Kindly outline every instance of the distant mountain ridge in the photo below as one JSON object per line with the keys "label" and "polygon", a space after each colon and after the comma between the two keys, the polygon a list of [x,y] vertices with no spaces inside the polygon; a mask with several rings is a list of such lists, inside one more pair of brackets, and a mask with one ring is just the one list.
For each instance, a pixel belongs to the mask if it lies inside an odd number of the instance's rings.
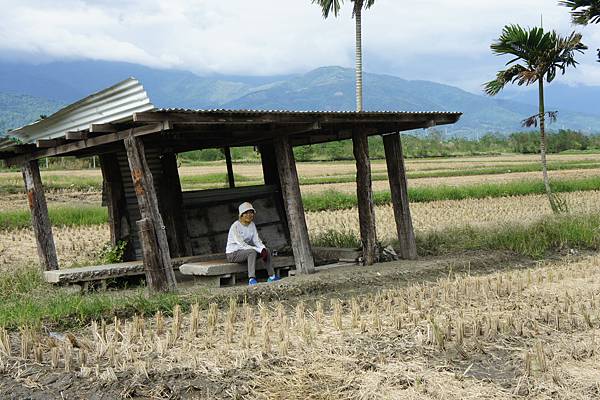
{"label": "distant mountain ridge", "polygon": [[[298,110],[353,111],[355,106],[354,73],[352,69],[337,67],[322,67],[303,74],[259,77],[229,76],[200,77],[190,72],[153,69],[134,64],[97,61],[76,61],[36,65],[0,63],[0,92],[5,99],[11,96],[26,96],[13,104],[23,104],[22,114],[11,106],[8,116],[4,105],[0,102],[0,129],[17,127],[58,109],[61,104],[68,104],[131,76],[139,78],[156,107],[212,109],[217,108],[271,110],[277,109]],[[395,76],[365,73],[364,78],[364,102],[366,111],[459,111],[465,113],[458,124],[440,128],[449,134],[467,137],[473,137],[489,132],[505,133],[521,130],[520,121],[537,112],[536,106],[504,98],[492,98],[474,94],[452,86],[426,81],[410,81]],[[559,122],[550,128],[568,128],[591,132],[600,132],[600,111],[595,115],[570,111],[559,107]],[[585,93],[589,96],[600,95],[600,88],[587,87]],[[522,93],[508,93],[506,97],[515,96],[527,97]]]}

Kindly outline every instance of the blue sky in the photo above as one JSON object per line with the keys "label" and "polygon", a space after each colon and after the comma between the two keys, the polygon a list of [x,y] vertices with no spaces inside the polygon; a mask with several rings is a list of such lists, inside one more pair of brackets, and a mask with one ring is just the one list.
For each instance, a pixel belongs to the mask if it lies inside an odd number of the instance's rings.
{"label": "blue sky", "polygon": [[[153,67],[182,69],[205,75],[216,73],[224,74],[257,75],[296,73],[327,65],[354,66],[354,25],[348,0],[340,17],[323,20],[319,8],[308,0],[168,0],[94,1],[72,0],[0,0],[0,58],[38,63],[58,60],[91,59],[133,62]],[[559,80],[572,85],[600,85],[600,63],[595,62],[595,49],[600,46],[600,26],[576,27],[571,25],[567,9],[550,0],[420,0],[416,2],[393,0],[378,0],[372,9],[365,12],[363,23],[364,66],[366,71],[451,84],[478,93],[481,83],[492,78],[507,60],[490,55],[489,45],[505,24],[515,23],[527,26],[539,25],[542,14],[545,27],[566,34],[573,30],[581,31],[590,49],[585,56],[579,56],[580,66]]]}

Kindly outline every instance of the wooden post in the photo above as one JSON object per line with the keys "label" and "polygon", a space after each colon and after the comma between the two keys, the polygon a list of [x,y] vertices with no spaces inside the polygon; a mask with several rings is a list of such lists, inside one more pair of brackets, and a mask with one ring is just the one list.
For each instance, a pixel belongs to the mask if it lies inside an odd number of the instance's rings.
{"label": "wooden post", "polygon": [[[138,229],[139,237],[142,247],[146,280],[147,286],[152,290],[158,292],[165,292],[173,290],[164,278],[164,271],[160,255],[160,251],[155,232],[153,223],[147,218],[143,218],[136,222]],[[172,273],[172,269],[170,266],[169,268]]]}
{"label": "wooden post", "polygon": [[308,274],[314,272],[314,260],[312,254],[311,248],[301,196],[299,183],[295,161],[292,147],[287,136],[282,136],[274,139],[274,145],[282,191],[289,228],[296,269],[299,274]]}
{"label": "wooden post", "polygon": [[358,131],[353,131],[352,137],[353,147],[353,151],[356,162],[357,174],[356,180],[357,184],[357,193],[359,217],[360,232],[363,251],[363,256],[365,265],[372,265],[376,261],[377,245],[374,204],[372,191],[371,170],[369,157],[368,138],[366,134]]}
{"label": "wooden post", "polygon": [[265,185],[271,185],[276,187],[277,189],[275,202],[278,214],[282,223],[285,233],[287,242],[291,243],[290,230],[288,224],[284,201],[282,192],[274,146],[272,141],[270,142],[264,143],[259,146],[259,150],[261,155],[261,160],[263,173],[263,177]]}
{"label": "wooden post", "polygon": [[[149,234],[155,236],[141,242],[144,256],[144,264],[147,269],[152,269],[152,273],[146,273],[150,291],[176,291],[176,282],[171,262],[168,242],[162,218],[159,211],[158,202],[152,175],[146,161],[143,143],[140,138],[131,135],[123,141],[126,148],[134,187],[140,210],[142,220],[146,218],[151,229]],[[156,248],[151,244],[156,241]],[[141,224],[146,227],[146,222]]]}
{"label": "wooden post", "polygon": [[232,164],[231,152],[229,147],[224,147],[223,150],[226,160],[227,171],[229,187],[231,188],[235,188],[235,182],[233,169]]}
{"label": "wooden post", "polygon": [[169,243],[170,253],[173,257],[192,256],[192,251],[191,244],[183,206],[183,199],[181,186],[177,166],[177,159],[175,153],[168,152],[161,155],[161,163],[163,174],[160,184],[159,193],[160,199],[159,204],[162,216],[166,227],[167,239]]}
{"label": "wooden post", "polygon": [[127,217],[127,204],[123,186],[123,182],[117,158],[115,154],[104,154],[99,157],[103,178],[107,204],[112,245],[116,246],[120,240],[127,242],[123,256],[123,261],[135,260],[135,254],[130,235],[131,230],[130,223]]}
{"label": "wooden post", "polygon": [[22,166],[22,172],[28,197],[28,201],[31,213],[32,225],[37,244],[37,249],[40,263],[44,271],[58,270],[58,262],[52,229],[40,174],[39,165],[37,160],[33,160],[26,163]]}
{"label": "wooden post", "polygon": [[384,145],[391,196],[396,223],[398,237],[400,245],[400,257],[404,259],[417,259],[417,253],[416,244],[409,204],[406,175],[400,134],[390,134],[383,136]]}

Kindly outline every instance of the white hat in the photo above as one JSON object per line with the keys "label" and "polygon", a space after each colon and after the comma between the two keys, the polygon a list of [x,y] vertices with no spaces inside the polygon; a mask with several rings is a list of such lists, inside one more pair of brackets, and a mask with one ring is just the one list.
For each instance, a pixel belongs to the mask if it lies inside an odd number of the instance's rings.
{"label": "white hat", "polygon": [[247,202],[243,202],[245,203],[240,204],[238,209],[239,211],[239,216],[240,216],[244,213],[251,210],[252,211],[256,212],[251,203]]}

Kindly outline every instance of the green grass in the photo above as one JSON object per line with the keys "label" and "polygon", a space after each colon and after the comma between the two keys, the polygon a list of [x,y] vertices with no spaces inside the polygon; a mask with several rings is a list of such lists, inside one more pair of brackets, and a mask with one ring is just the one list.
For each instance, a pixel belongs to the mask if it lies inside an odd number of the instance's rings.
{"label": "green grass", "polygon": [[[575,215],[567,214],[546,216],[538,222],[528,225],[524,225],[516,223],[487,228],[478,228],[467,226],[453,228],[416,235],[417,249],[420,256],[449,254],[467,250],[508,250],[529,257],[537,259],[542,258],[550,252],[572,249],[600,250],[600,215],[596,214],[588,215]],[[310,239],[314,246],[349,248],[355,248],[360,246],[360,239],[354,233],[331,230]],[[395,240],[392,245],[398,245]]]}
{"label": "green grass", "polygon": [[[218,184],[222,186],[228,184],[228,179],[227,174],[216,173],[214,174],[201,175],[187,176],[181,176],[180,179],[181,184],[184,189],[197,185]],[[237,174],[234,174],[234,182],[258,182],[259,180],[255,178]]]}
{"label": "green grass", "polygon": [[[151,316],[160,310],[168,315],[175,304],[180,304],[185,311],[192,304],[197,303],[205,307],[208,301],[208,294],[204,289],[188,293],[147,296],[142,288],[114,292],[79,294],[67,288],[51,287],[43,282],[37,269],[30,267],[0,274],[0,326],[15,329],[24,326],[38,328],[45,324],[49,329],[64,330],[84,326],[93,320],[110,319],[114,316],[127,317],[137,314]],[[572,249],[600,250],[600,214],[587,215],[569,215],[549,216],[532,225],[505,225],[492,228],[463,227],[425,234],[417,234],[417,247],[420,255],[440,255],[468,250],[506,250],[537,259],[542,258],[550,252]],[[321,237],[320,245],[350,247],[358,242],[358,238],[346,232],[331,232]]]}
{"label": "green grass", "polygon": [[[50,220],[54,226],[85,226],[102,224],[108,222],[108,213],[106,208],[94,206],[75,206],[71,207],[63,206],[58,207],[50,207],[49,212]],[[25,228],[31,226],[31,213],[27,210],[19,210],[17,211],[6,211],[0,212],[0,229],[8,229]]]}
{"label": "green grass", "polygon": [[460,227],[416,236],[419,255],[437,255],[467,250],[508,250],[526,256],[538,259],[543,257],[549,252],[570,249],[600,250],[600,215],[568,215],[548,216],[536,223],[529,225],[512,224],[491,228]]}
{"label": "green grass", "polygon": [[[531,172],[540,171],[540,165],[534,162],[511,165],[499,165],[481,168],[442,169],[438,167],[434,170],[415,171],[406,173],[409,179],[464,176],[487,175],[523,172]],[[102,181],[100,176],[92,177],[77,176],[77,171],[73,171],[73,174],[53,174],[45,175],[42,179],[46,190],[100,191],[102,187]],[[227,176],[224,172],[204,175],[186,176],[180,176],[181,185],[184,190],[190,190],[196,188],[218,188],[227,186]],[[344,183],[355,182],[355,176],[351,174],[339,174],[339,175],[308,177],[300,177],[300,185],[306,185]],[[562,161],[549,164],[548,170],[596,169],[600,167],[597,162],[575,161]],[[18,193],[23,192],[23,183],[20,176],[0,176],[0,193]],[[261,178],[234,174],[235,182],[241,186],[259,184],[263,182]],[[383,173],[376,173],[371,176],[374,181],[383,181],[388,179],[387,174]]]}
{"label": "green grass", "polygon": [[[491,198],[545,193],[542,182],[532,181],[521,181],[498,184],[482,184],[463,186],[442,186],[409,188],[409,198],[411,202],[426,202],[442,200],[459,200],[471,198]],[[72,207],[62,206],[49,208],[49,212],[52,223],[56,226],[86,226],[106,223],[108,219],[107,211],[105,207],[88,206]],[[356,195],[334,191],[324,191],[324,192],[304,195],[303,200],[305,211],[315,212],[319,211],[348,209],[357,206]],[[600,177],[591,177],[577,180],[557,180],[552,183],[553,190],[557,193],[579,191],[600,190]],[[31,225],[29,211],[8,211],[0,212],[0,229],[6,229],[25,228]],[[391,195],[389,191],[374,192],[374,200],[376,205],[385,205],[391,203]]]}
{"label": "green grass", "polygon": [[[460,200],[470,198],[491,198],[522,195],[539,194],[545,193],[543,183],[539,181],[521,181],[517,182],[456,186],[438,186],[409,188],[409,198],[411,202],[428,202],[442,200]],[[344,193],[335,191],[327,191],[303,196],[303,202],[306,211],[317,211],[347,209],[357,206],[357,199],[355,194]],[[591,177],[577,180],[558,180],[552,182],[552,188],[556,193],[579,191],[600,190],[600,177]],[[392,203],[390,191],[374,192],[374,201],[376,205],[383,205]]]}

